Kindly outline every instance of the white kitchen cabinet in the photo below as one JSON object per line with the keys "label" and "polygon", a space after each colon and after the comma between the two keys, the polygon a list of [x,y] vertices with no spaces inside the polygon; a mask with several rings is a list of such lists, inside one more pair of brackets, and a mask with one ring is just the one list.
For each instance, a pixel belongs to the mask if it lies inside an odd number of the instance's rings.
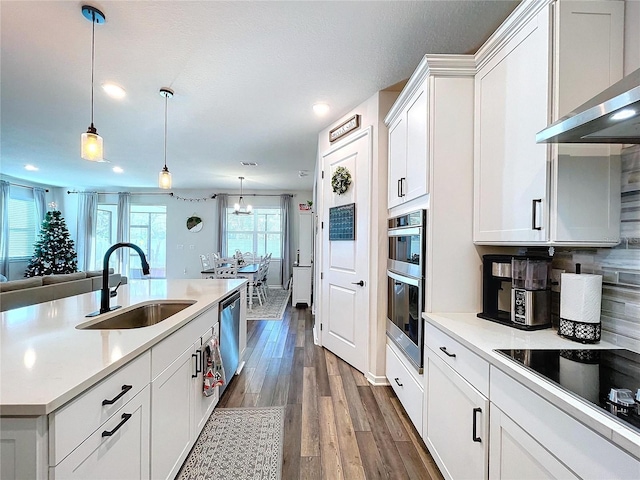
{"label": "white kitchen cabinet", "polygon": [[570,416],[500,370],[491,366],[491,454],[489,465],[491,478],[514,478],[514,470],[517,478],[528,478],[520,474],[529,474],[537,478],[632,479],[640,478],[640,462],[588,427]]}
{"label": "white kitchen cabinet", "polygon": [[116,371],[105,379],[49,415],[48,419],[49,427],[49,466],[55,466],[88,437],[107,421],[129,401],[145,388],[150,383],[150,372],[151,354],[147,351]]}
{"label": "white kitchen cabinet", "polygon": [[[430,348],[425,348],[426,364],[425,373],[426,383],[424,415],[425,419],[423,435],[427,446],[444,477],[451,479],[463,478],[468,479],[488,479],[489,431],[488,417],[489,413],[489,400],[447,364]],[[449,355],[457,355],[450,351]]]}
{"label": "white kitchen cabinet", "polygon": [[58,465],[50,468],[50,480],[56,480],[68,479],[73,480],[149,479],[149,443],[150,389],[148,383],[140,392],[123,406],[106,422],[75,449]]}
{"label": "white kitchen cabinet", "polygon": [[[205,397],[202,392],[203,343],[210,338],[214,327],[218,330],[218,308],[216,304],[191,322],[152,348],[152,372],[162,371],[152,379],[151,446],[151,478],[156,479],[174,478],[178,472],[217,401],[217,396]],[[182,349],[182,353],[167,366],[172,354]]]}
{"label": "white kitchen cabinet", "polygon": [[423,384],[423,376],[411,373],[410,368],[415,372],[415,369],[406,365],[402,358],[402,354],[394,344],[387,343],[386,350],[386,375],[389,382],[412,422],[418,432],[422,433],[424,392]]}
{"label": "white kitchen cabinet", "polygon": [[191,441],[194,435],[193,416],[193,406],[194,390],[192,380],[196,367],[196,361],[192,346],[186,350],[163,372],[152,383],[152,395],[153,399],[151,429],[151,477],[155,479],[174,478],[191,447]]}
{"label": "white kitchen cabinet", "polygon": [[611,246],[619,242],[620,190],[620,160],[615,147],[586,145],[574,146],[535,144],[535,134],[622,77],[624,2],[610,1],[552,1],[548,2],[523,2],[480,50],[476,56],[479,66],[475,82],[474,194],[474,240],[475,244],[526,245],[537,244]]}
{"label": "white kitchen cabinet", "polygon": [[490,479],[506,479],[536,480],[560,478],[565,479],[577,479],[578,477],[556,458],[540,443],[493,404],[490,405],[490,452],[489,465]]}
{"label": "white kitchen cabinet", "polygon": [[292,305],[295,306],[299,304],[306,304],[307,306],[311,306],[311,292],[312,270],[311,266],[295,266],[292,268],[293,272],[292,297]]}
{"label": "white kitchen cabinet", "polygon": [[385,122],[389,128],[388,179],[388,209],[412,200],[428,193],[429,178],[427,143],[428,99],[427,82],[423,81],[415,90],[410,88],[403,91],[385,119]]}

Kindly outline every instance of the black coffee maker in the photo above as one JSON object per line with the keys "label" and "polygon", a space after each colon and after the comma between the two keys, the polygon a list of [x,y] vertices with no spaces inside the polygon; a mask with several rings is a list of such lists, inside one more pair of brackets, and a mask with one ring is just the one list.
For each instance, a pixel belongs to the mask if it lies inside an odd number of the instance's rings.
{"label": "black coffee maker", "polygon": [[534,330],[551,327],[551,305],[550,274],[551,258],[535,253],[531,253],[524,255],[483,255],[483,311],[478,313],[478,317],[525,330]]}
{"label": "black coffee maker", "polygon": [[477,314],[478,317],[489,320],[507,324],[511,324],[511,287],[512,277],[511,272],[513,255],[504,255],[490,254],[483,256],[483,281],[482,285],[483,311]]}

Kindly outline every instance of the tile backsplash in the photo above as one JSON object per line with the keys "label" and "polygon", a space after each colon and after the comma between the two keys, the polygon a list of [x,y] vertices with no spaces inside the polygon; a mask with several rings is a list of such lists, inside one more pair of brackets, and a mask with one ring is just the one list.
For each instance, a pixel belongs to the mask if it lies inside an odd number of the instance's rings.
{"label": "tile backsplash", "polygon": [[[581,263],[583,273],[594,273],[603,275],[603,286],[601,315],[603,339],[620,346],[640,351],[640,144],[622,150],[621,244],[613,248],[575,249],[557,249],[554,258],[553,267],[574,272],[576,263]],[[554,312],[558,312],[559,299],[556,293],[554,300]]]}

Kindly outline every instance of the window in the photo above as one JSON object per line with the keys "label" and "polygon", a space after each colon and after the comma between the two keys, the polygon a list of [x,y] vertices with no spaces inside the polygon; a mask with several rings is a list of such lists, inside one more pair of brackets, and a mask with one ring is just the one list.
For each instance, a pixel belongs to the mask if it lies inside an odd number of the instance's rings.
{"label": "window", "polygon": [[272,258],[281,258],[281,241],[282,237],[281,222],[281,208],[263,208],[254,206],[252,215],[235,215],[233,208],[227,208],[227,252],[220,252],[224,255],[231,256],[238,250],[245,252],[253,252],[261,256],[272,253]]}
{"label": "window", "polygon": [[[130,218],[129,241],[139,246],[144,253],[151,268],[151,278],[166,278],[166,207],[149,205],[130,205]],[[104,254],[109,247],[117,242],[117,220],[118,214],[117,205],[99,204],[96,228],[96,263],[101,269]],[[136,252],[131,249],[123,249],[124,254],[129,255],[128,270],[125,274],[130,278],[143,278],[140,260]],[[117,269],[117,257],[114,253],[110,259],[109,267]]]}
{"label": "window", "polygon": [[[140,247],[144,253],[151,268],[151,278],[166,278],[166,206],[131,205],[130,224],[130,242]],[[137,253],[129,248],[129,273],[132,278],[143,278],[141,264]]]}
{"label": "window", "polygon": [[[95,250],[96,254],[95,264],[97,269],[102,269],[104,255],[107,249],[116,242],[117,236],[117,206],[109,204],[99,204],[97,210],[96,233],[96,246]],[[109,262],[109,267],[117,271],[117,259],[116,255],[112,255]]]}
{"label": "window", "polygon": [[39,223],[36,219],[36,213],[33,193],[31,189],[16,187],[12,186],[10,190],[10,196],[8,208],[9,216],[9,258],[14,259],[23,259],[32,257],[34,251],[34,247],[40,227]]}

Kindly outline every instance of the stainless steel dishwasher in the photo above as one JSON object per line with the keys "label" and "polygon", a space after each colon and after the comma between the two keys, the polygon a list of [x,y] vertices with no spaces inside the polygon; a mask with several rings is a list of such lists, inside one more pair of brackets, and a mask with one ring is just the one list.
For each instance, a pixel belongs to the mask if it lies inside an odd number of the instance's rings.
{"label": "stainless steel dishwasher", "polygon": [[222,300],[219,305],[220,350],[226,378],[225,384],[220,386],[220,396],[228,386],[236,372],[239,362],[239,346],[240,296],[239,291]]}

